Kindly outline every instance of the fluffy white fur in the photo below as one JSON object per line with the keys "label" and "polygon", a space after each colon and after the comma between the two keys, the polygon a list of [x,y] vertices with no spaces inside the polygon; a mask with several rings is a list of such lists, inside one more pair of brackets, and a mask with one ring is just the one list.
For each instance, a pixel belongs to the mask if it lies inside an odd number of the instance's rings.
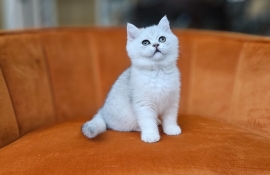
{"label": "fluffy white fur", "polygon": [[[164,133],[168,135],[177,135],[181,133],[181,129],[177,124],[177,118],[180,88],[180,74],[176,63],[178,56],[178,38],[171,32],[168,19],[165,15],[160,21],[158,25],[151,26],[146,28],[139,29],[131,24],[127,23],[127,44],[126,48],[131,61],[131,66],[121,74],[112,87],[103,106],[94,117],[93,119],[85,123],[82,127],[83,134],[88,138],[94,138],[99,134],[106,131],[107,128],[119,131],[141,131],[141,139],[145,142],[156,142],[160,140],[158,128],[158,117],[160,116]],[[151,44],[145,45],[141,44],[144,40],[148,40]],[[167,40],[164,42],[160,40],[161,35]]]}

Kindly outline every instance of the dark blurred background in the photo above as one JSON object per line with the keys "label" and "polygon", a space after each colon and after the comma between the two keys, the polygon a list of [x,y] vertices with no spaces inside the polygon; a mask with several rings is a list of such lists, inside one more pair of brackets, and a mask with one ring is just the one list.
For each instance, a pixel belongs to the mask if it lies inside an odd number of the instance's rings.
{"label": "dark blurred background", "polygon": [[44,27],[65,26],[124,26],[128,21],[139,27],[143,27],[155,24],[166,14],[171,23],[171,26],[177,28],[186,28],[216,30],[237,32],[260,35],[270,35],[270,0],[0,0],[0,30],[24,28]]}

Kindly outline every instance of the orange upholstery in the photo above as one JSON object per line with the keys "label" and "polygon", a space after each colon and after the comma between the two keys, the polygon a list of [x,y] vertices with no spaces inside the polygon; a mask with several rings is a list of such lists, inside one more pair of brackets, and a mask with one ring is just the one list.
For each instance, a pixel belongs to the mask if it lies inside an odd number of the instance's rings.
{"label": "orange upholstery", "polygon": [[182,84],[179,121],[183,133],[178,136],[169,136],[162,134],[159,142],[151,144],[144,143],[140,139],[140,132],[123,132],[109,131],[92,140],[88,140],[81,134],[80,129],[82,123],[91,118],[102,104],[111,86],[120,73],[130,65],[125,49],[126,39],[126,32],[124,28],[64,28],[60,29],[44,29],[28,31],[0,33],[0,148],[0,174],[208,174],[270,174],[270,98],[270,38],[227,33],[211,32],[188,30],[173,30],[180,40],[180,52],[179,67],[182,73]]}

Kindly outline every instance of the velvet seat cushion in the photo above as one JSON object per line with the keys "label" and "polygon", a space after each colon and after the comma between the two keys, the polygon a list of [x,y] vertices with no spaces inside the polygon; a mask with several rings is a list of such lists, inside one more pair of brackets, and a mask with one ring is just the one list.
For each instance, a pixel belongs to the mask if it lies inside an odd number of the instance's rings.
{"label": "velvet seat cushion", "polygon": [[86,139],[80,132],[80,127],[84,121],[76,121],[63,123],[44,129],[39,129],[24,136],[18,140],[0,150],[0,175],[13,174],[25,174],[29,175],[34,174],[101,174],[143,174],[147,175],[152,174],[228,174],[248,174],[252,175],[257,174],[270,174],[270,140],[230,125],[195,116],[179,116],[179,123],[182,128],[182,134],[178,136],[167,136],[161,132],[161,141],[151,144],[140,141],[140,132],[118,132],[109,130],[93,140]]}

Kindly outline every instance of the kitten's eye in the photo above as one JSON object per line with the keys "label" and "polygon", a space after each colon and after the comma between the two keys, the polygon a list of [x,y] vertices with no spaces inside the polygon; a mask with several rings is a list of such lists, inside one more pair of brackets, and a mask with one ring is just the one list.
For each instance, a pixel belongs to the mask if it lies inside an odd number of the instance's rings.
{"label": "kitten's eye", "polygon": [[143,40],[142,43],[145,47],[146,46],[150,44],[150,41],[146,40]]}
{"label": "kitten's eye", "polygon": [[164,43],[166,40],[167,39],[163,36],[162,35],[159,39],[159,43],[160,42]]}

